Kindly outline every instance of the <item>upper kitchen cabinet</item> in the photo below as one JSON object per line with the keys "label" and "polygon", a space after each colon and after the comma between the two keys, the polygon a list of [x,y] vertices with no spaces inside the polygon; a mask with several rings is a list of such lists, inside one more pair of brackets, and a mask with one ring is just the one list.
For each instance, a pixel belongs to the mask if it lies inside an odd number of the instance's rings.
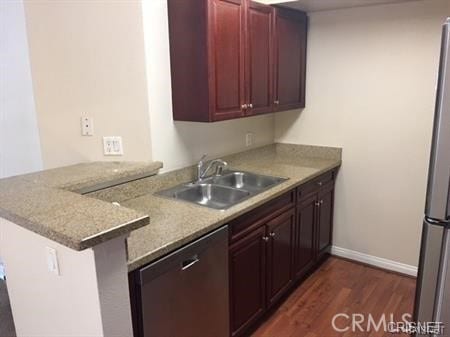
{"label": "upper kitchen cabinet", "polygon": [[171,61],[173,114],[174,120],[210,122],[236,118],[245,116],[245,46],[246,0],[168,0],[169,26]]}
{"label": "upper kitchen cabinet", "polygon": [[276,8],[275,21],[275,103],[275,111],[279,111],[305,107],[306,64],[307,16],[302,12],[280,8]]}
{"label": "upper kitchen cabinet", "polygon": [[247,64],[248,94],[248,100],[247,115],[253,115],[272,112],[274,99],[273,90],[274,80],[273,61],[274,53],[273,55],[274,13],[275,8],[251,1],[248,6],[247,54]]}
{"label": "upper kitchen cabinet", "polygon": [[209,0],[207,3],[208,16],[207,21],[208,68],[209,78],[209,113],[210,121],[221,120],[241,117],[244,111],[245,97],[245,23],[246,17],[244,0]]}
{"label": "upper kitchen cabinet", "polygon": [[306,37],[306,16],[300,12],[276,8],[247,0],[168,0],[172,85],[173,113],[174,120],[184,121],[213,122],[296,108],[304,106]]}

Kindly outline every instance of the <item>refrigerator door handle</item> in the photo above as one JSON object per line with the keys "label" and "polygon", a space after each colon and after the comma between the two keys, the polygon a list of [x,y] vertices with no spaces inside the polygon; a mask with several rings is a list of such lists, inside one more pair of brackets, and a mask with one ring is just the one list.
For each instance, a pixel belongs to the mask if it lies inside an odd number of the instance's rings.
{"label": "refrigerator door handle", "polygon": [[444,221],[450,218],[449,210],[450,206],[449,194],[450,180],[450,27],[450,19],[447,20],[443,27],[442,45],[440,59],[439,76],[438,81],[432,145],[428,182],[426,208],[425,212],[427,217],[432,219]]}

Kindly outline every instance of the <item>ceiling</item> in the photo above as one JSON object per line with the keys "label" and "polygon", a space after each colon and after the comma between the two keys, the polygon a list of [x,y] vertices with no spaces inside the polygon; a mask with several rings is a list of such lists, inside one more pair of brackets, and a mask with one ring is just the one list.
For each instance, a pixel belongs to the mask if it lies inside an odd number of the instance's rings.
{"label": "ceiling", "polygon": [[277,0],[259,0],[268,4],[279,4],[285,7],[291,8],[308,12],[321,11],[355,7],[370,6],[382,4],[398,3],[403,2],[418,1],[416,0],[287,0],[283,1]]}

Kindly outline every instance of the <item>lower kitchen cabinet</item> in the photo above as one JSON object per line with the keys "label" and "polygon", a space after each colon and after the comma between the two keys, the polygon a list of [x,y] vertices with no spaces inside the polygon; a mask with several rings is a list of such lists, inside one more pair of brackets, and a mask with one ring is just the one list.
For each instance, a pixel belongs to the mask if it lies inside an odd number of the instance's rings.
{"label": "lower kitchen cabinet", "polygon": [[318,212],[317,245],[318,245],[317,252],[319,259],[328,252],[332,242],[332,234],[333,214],[334,192],[334,183],[329,183],[319,191],[318,196]]}
{"label": "lower kitchen cabinet", "polygon": [[293,209],[285,213],[268,222],[267,227],[268,236],[266,236],[267,240],[267,299],[267,304],[270,305],[276,301],[287,289],[291,285],[292,279],[292,265],[293,235],[295,220],[295,210]]}
{"label": "lower kitchen cabinet", "polygon": [[293,208],[272,219],[269,219],[251,233],[230,247],[230,270],[231,336],[238,336],[244,334],[265,312],[267,308],[286,292],[292,281],[292,244],[295,219],[295,210]]}
{"label": "lower kitchen cabinet", "polygon": [[297,207],[297,221],[295,229],[295,241],[294,256],[293,260],[295,277],[299,278],[306,274],[313,264],[315,260],[316,234],[315,234],[317,214],[317,199],[316,195],[311,195],[299,201]]}
{"label": "lower kitchen cabinet", "polygon": [[321,176],[314,181],[299,187],[298,191],[297,212],[297,221],[295,227],[295,244],[293,262],[294,260],[294,273],[296,278],[299,279],[309,272],[312,266],[321,261],[324,256],[330,252],[332,240],[334,201],[334,179],[335,172],[331,172]]}
{"label": "lower kitchen cabinet", "polygon": [[[231,237],[229,255],[230,267],[230,329],[232,337],[247,335],[286,294],[293,289],[296,284],[321,263],[331,247],[332,233],[335,171],[329,171],[285,194],[277,199],[276,208],[273,200],[253,211],[230,223],[230,229]],[[291,198],[292,194],[296,196],[296,200]]]}
{"label": "lower kitchen cabinet", "polygon": [[266,263],[266,243],[265,239],[266,231],[264,227],[260,227],[249,235],[231,247],[229,257],[230,269],[230,296],[231,300],[230,307],[231,331],[233,336],[237,335],[246,329],[259,319],[263,314],[265,310],[265,297],[266,291],[265,287]]}

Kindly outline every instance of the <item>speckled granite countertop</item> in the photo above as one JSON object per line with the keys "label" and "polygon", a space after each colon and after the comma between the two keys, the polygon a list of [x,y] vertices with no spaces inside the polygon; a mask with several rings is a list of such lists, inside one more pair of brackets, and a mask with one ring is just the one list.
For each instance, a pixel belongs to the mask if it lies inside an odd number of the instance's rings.
{"label": "speckled granite countertop", "polygon": [[290,178],[288,180],[270,189],[224,211],[219,211],[188,203],[155,196],[155,192],[186,182],[193,180],[195,173],[195,168],[191,167],[143,179],[92,193],[90,196],[110,202],[119,202],[122,206],[140,211],[150,215],[152,221],[150,225],[141,228],[132,232],[128,240],[129,271],[134,270],[225,224],[231,220],[247,212],[328,170],[338,167],[341,163],[341,149],[336,148],[283,144],[275,144],[229,156],[223,158],[228,162],[231,169],[243,170],[267,175]]}
{"label": "speckled granite countertop", "polygon": [[147,213],[133,209],[115,206],[108,202],[103,201],[80,194],[82,193],[153,175],[163,166],[161,162],[92,162],[43,171],[4,179],[0,179],[0,217],[12,222],[49,239],[76,250],[82,250],[132,231],[148,224],[149,220]]}

